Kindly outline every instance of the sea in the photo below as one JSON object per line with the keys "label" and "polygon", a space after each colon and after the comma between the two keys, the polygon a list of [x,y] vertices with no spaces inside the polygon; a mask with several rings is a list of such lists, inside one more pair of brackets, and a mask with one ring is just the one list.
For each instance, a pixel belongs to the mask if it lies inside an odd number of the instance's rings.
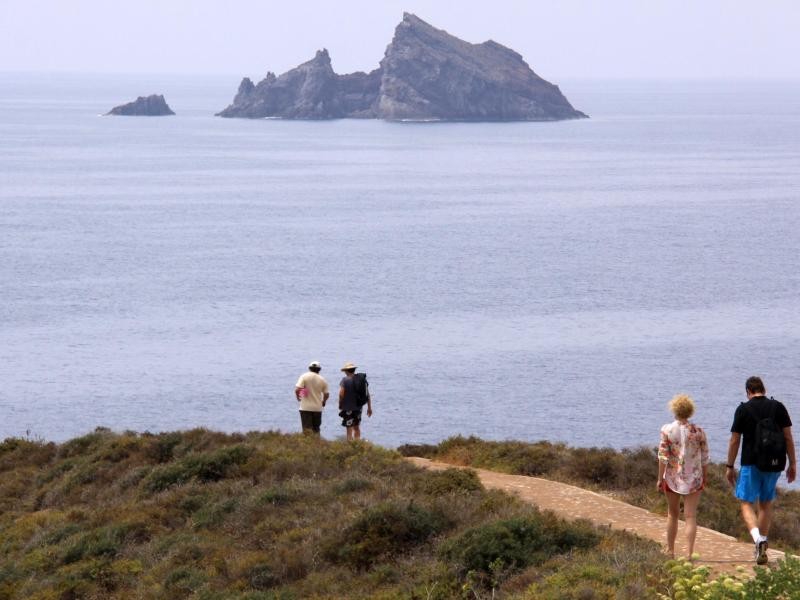
{"label": "sea", "polygon": [[[368,374],[375,412],[362,426],[364,438],[387,447],[473,435],[492,440],[555,441],[576,446],[626,448],[657,445],[660,426],[672,420],[666,404],[676,393],[689,393],[698,405],[694,421],[706,429],[714,460],[723,460],[734,410],[744,398],[744,379],[757,373],[800,424],[800,81],[557,81],[574,106],[592,118],[548,123],[399,123],[360,120],[304,121],[222,119],[213,115],[232,101],[240,76],[202,76],[0,73],[0,436],[62,441],[100,428],[157,432],[203,427],[225,431],[300,430],[294,384],[311,360],[319,360],[334,397],[323,413],[322,437],[335,440],[344,434],[335,407],[341,365],[350,360]],[[102,117],[112,107],[149,93],[163,93],[177,116],[156,118]]]}

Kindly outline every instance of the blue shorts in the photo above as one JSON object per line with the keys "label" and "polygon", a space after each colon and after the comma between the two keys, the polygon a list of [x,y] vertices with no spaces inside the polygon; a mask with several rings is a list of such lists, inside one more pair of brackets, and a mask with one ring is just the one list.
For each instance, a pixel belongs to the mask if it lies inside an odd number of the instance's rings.
{"label": "blue shorts", "polygon": [[744,502],[753,503],[757,501],[766,502],[774,500],[776,496],[776,484],[782,472],[769,472],[761,471],[755,466],[751,465],[741,466],[741,468],[735,492],[735,497]]}

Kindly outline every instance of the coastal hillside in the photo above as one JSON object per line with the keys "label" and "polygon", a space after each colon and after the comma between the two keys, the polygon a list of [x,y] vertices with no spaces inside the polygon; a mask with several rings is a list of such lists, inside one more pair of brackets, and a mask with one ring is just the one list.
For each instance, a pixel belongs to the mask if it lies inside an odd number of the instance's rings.
{"label": "coastal hillside", "polygon": [[[708,572],[685,563],[666,562],[658,544],[625,532],[559,518],[498,490],[487,490],[471,469],[423,470],[403,458],[402,454],[365,443],[330,442],[310,436],[255,432],[229,435],[201,429],[161,434],[97,431],[61,444],[12,437],[0,443],[0,600],[150,599],[271,600],[354,598],[442,600],[454,598],[497,599],[783,598],[800,583],[800,562],[790,559],[750,578],[710,580]],[[401,451],[429,454],[455,462],[488,463],[500,470],[527,471],[559,478],[584,464],[581,476],[590,487],[603,487],[584,478],[604,462],[618,489],[633,489],[651,464],[646,451],[624,452],[455,437],[437,446],[405,446]],[[721,511],[712,495],[703,512]],[[682,590],[697,588],[691,596]]]}
{"label": "coastal hillside", "polygon": [[[666,515],[666,502],[663,494],[657,492],[655,487],[657,458],[655,448],[640,448],[617,451],[610,448],[575,448],[562,444],[546,442],[527,443],[514,441],[488,441],[473,437],[454,436],[436,445],[403,445],[397,450],[408,456],[416,456],[438,460],[456,465],[487,469],[513,474],[537,476],[593,490],[656,513]],[[751,540],[739,512],[739,503],[733,495],[725,477],[725,465],[712,463],[709,467],[709,476],[698,510],[698,525],[719,531],[745,541]],[[772,546],[794,553],[800,553],[800,493],[783,489],[776,504],[776,516],[769,532]]]}
{"label": "coastal hillside", "polygon": [[[271,433],[227,435],[199,429],[180,433],[148,434],[97,432],[59,444],[7,438],[0,447],[0,598],[50,599],[115,598],[291,599],[296,598],[433,598],[488,597],[521,598],[641,598],[662,572],[663,558],[656,544],[580,522],[566,522],[499,492],[485,490],[473,472],[458,470],[430,473],[412,466],[397,453],[363,443],[329,442],[309,437]],[[567,583],[575,594],[563,596]]]}

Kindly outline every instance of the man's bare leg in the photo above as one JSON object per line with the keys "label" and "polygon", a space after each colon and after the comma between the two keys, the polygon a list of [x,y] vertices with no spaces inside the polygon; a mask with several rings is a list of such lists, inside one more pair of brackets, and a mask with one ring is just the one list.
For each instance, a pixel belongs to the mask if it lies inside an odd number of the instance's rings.
{"label": "man's bare leg", "polygon": [[360,426],[358,425],[353,426],[354,439],[358,440],[361,436],[360,431]]}
{"label": "man's bare leg", "polygon": [[758,519],[754,506],[752,503],[742,501],[741,506],[741,513],[744,521],[748,529],[751,530],[755,528],[759,528]]}
{"label": "man's bare leg", "polygon": [[354,428],[350,426],[349,425],[346,429],[347,441],[352,441],[353,439],[354,431],[353,433]]}
{"label": "man's bare leg", "polygon": [[773,511],[773,501],[768,501],[766,502],[759,502],[758,521],[758,525],[761,535],[767,537],[771,523]]}

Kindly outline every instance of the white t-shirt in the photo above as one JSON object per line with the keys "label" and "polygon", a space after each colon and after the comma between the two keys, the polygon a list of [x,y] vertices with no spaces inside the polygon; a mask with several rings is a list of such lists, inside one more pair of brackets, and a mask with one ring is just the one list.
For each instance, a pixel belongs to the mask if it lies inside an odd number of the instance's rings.
{"label": "white t-shirt", "polygon": [[329,391],[328,385],[325,379],[320,375],[311,371],[302,374],[298,380],[295,387],[301,389],[300,396],[299,410],[317,412],[322,412],[323,408],[322,404],[324,395]]}

